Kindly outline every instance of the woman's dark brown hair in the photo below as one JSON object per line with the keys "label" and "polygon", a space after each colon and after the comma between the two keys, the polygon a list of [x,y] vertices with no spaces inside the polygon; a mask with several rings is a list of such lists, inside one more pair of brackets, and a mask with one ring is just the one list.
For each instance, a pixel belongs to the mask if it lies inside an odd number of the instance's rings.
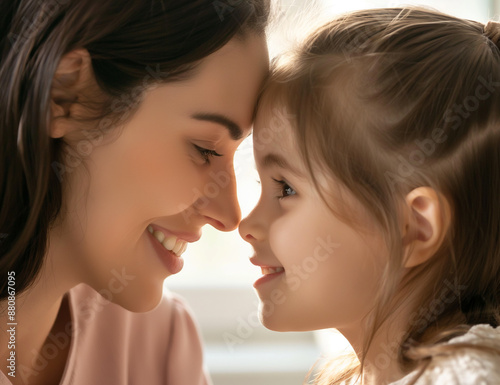
{"label": "woman's dark brown hair", "polygon": [[1,300],[7,297],[7,272],[14,271],[16,275],[16,292],[22,292],[33,282],[41,268],[47,251],[48,231],[61,209],[63,166],[62,151],[65,144],[61,139],[50,139],[48,132],[50,113],[50,90],[55,71],[62,56],[75,49],[82,48],[89,52],[96,81],[105,96],[93,108],[101,118],[114,119],[140,98],[146,78],[149,84],[172,82],[191,76],[200,60],[219,49],[234,37],[243,39],[250,33],[264,34],[269,12],[269,0],[211,1],[207,0],[8,0],[0,4],[0,272]]}
{"label": "woman's dark brown hair", "polygon": [[[358,225],[347,207],[340,204],[335,193],[335,183],[345,186],[377,221],[390,252],[378,299],[368,320],[368,335],[363,351],[367,352],[374,334],[409,294],[418,293],[418,300],[404,335],[398,337],[396,352],[402,371],[426,367],[434,357],[471,345],[447,346],[444,342],[478,324],[500,325],[500,112],[500,49],[482,24],[419,8],[362,10],[347,14],[322,26],[306,39],[286,63],[280,64],[273,70],[258,108],[271,108],[280,103],[294,118],[291,122],[299,150],[321,195],[332,210],[350,223]],[[433,257],[416,267],[404,268],[406,255],[402,240],[401,211],[408,193],[421,186],[432,187],[451,205],[451,224],[446,239]],[[324,372],[317,380],[318,385],[353,383],[364,367],[358,363],[342,371],[332,364],[332,373]],[[331,191],[318,181],[317,175],[328,175],[333,181]],[[500,347],[478,344],[475,349],[500,354]]]}

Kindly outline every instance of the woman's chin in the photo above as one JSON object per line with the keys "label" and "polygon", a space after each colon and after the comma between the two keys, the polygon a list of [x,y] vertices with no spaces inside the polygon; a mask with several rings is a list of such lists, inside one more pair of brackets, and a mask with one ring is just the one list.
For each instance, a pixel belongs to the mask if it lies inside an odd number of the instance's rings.
{"label": "woman's chin", "polygon": [[128,288],[121,293],[115,296],[112,302],[131,312],[138,313],[142,313],[150,311],[156,308],[161,301],[162,297],[163,284],[157,288],[149,288],[149,290],[139,290],[135,291],[131,290],[126,290],[133,288]]}

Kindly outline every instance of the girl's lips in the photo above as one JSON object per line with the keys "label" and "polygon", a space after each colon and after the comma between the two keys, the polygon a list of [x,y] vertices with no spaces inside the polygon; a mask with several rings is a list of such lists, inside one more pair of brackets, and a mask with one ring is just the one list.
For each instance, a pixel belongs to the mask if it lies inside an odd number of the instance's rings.
{"label": "girl's lips", "polygon": [[250,262],[255,265],[261,267],[263,276],[257,280],[255,282],[253,286],[256,288],[261,285],[267,282],[274,280],[274,278],[280,277],[285,271],[283,266],[271,266],[259,261],[257,255],[255,255],[250,258]]}
{"label": "girl's lips", "polygon": [[284,270],[277,272],[263,275],[263,276],[255,281],[253,285],[254,288],[258,289],[258,287],[264,284],[272,281],[276,279],[275,278],[281,277],[285,272],[285,270]]}
{"label": "girl's lips", "polygon": [[254,254],[249,260],[254,265],[263,268],[282,268],[284,267],[278,264],[274,265],[274,266],[268,263],[267,263],[260,261],[258,256],[256,255],[258,254]]}
{"label": "girl's lips", "polygon": [[281,266],[277,267],[261,266],[262,274],[265,275],[282,272],[285,269]]}

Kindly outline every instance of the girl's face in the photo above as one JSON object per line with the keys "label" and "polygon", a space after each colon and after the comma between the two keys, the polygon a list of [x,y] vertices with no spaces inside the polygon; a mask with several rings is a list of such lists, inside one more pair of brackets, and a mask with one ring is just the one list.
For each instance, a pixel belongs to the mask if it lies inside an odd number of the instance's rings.
{"label": "girl's face", "polygon": [[[64,169],[64,205],[60,223],[52,232],[49,254],[58,259],[56,266],[73,282],[85,282],[114,302],[133,311],[144,311],[153,308],[161,299],[163,279],[180,271],[183,261],[175,254],[181,254],[185,244],[199,240],[202,226],[209,224],[222,231],[235,230],[241,218],[236,193],[233,157],[238,145],[250,133],[256,99],[262,82],[268,71],[268,55],[264,37],[250,36],[244,42],[234,39],[220,50],[204,59],[194,76],[188,80],[159,86],[147,91],[138,109],[122,128],[118,137],[107,142],[83,140],[74,147],[85,152],[84,163],[71,167],[71,161]],[[149,232],[147,228],[163,233],[163,243]]]}
{"label": "girl's face", "polygon": [[[254,286],[261,300],[260,311],[262,322],[269,329],[280,331],[298,331],[327,328],[348,328],[360,322],[373,304],[385,259],[386,252],[381,236],[377,233],[375,224],[368,214],[346,189],[337,184],[335,188],[342,191],[342,201],[349,207],[346,212],[351,213],[363,226],[362,232],[345,223],[332,213],[315,189],[312,180],[298,154],[286,112],[274,110],[272,114],[259,110],[254,128],[254,152],[262,189],[260,200],[250,215],[242,221],[239,229],[241,236],[253,246],[255,253],[250,260],[262,269],[262,277],[255,282]],[[326,184],[326,178],[316,174],[319,181]],[[328,186],[332,187],[334,182],[329,181]]]}

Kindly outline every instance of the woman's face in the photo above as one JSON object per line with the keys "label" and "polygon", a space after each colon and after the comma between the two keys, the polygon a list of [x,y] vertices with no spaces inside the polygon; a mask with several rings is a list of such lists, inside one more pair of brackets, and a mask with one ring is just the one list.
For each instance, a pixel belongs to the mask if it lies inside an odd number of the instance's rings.
{"label": "woman's face", "polygon": [[[204,59],[194,76],[188,80],[159,86],[146,92],[145,96],[138,109],[122,128],[117,139],[87,147],[85,164],[72,169],[66,166],[65,173],[68,181],[64,187],[64,204],[60,223],[51,235],[51,254],[60,256],[58,263],[70,278],[89,284],[113,301],[132,311],[144,311],[153,308],[161,299],[163,279],[180,271],[183,262],[179,256],[187,243],[198,241],[203,226],[209,224],[222,231],[235,230],[240,220],[240,211],[237,203],[233,156],[239,144],[250,133],[256,99],[262,82],[268,71],[267,49],[264,37],[250,36],[244,42],[234,39],[218,51]],[[154,235],[147,229],[156,231]]]}
{"label": "woman's face", "polygon": [[[295,145],[288,113],[275,109],[271,113],[265,105],[257,114],[253,135],[254,143],[254,152],[262,189],[260,200],[254,210],[240,224],[240,235],[253,246],[255,253],[250,262],[262,268],[262,277],[255,282],[254,286],[261,301],[260,312],[262,323],[270,329],[280,331],[300,331],[335,327],[340,329],[355,325],[368,313],[372,305],[382,270],[386,260],[383,243],[370,216],[346,189],[342,190],[342,201],[349,207],[348,212],[363,224],[363,231],[358,231],[332,213],[317,192]],[[327,180],[318,173],[316,177],[322,184]],[[334,182],[330,180],[328,186],[332,187]]]}

